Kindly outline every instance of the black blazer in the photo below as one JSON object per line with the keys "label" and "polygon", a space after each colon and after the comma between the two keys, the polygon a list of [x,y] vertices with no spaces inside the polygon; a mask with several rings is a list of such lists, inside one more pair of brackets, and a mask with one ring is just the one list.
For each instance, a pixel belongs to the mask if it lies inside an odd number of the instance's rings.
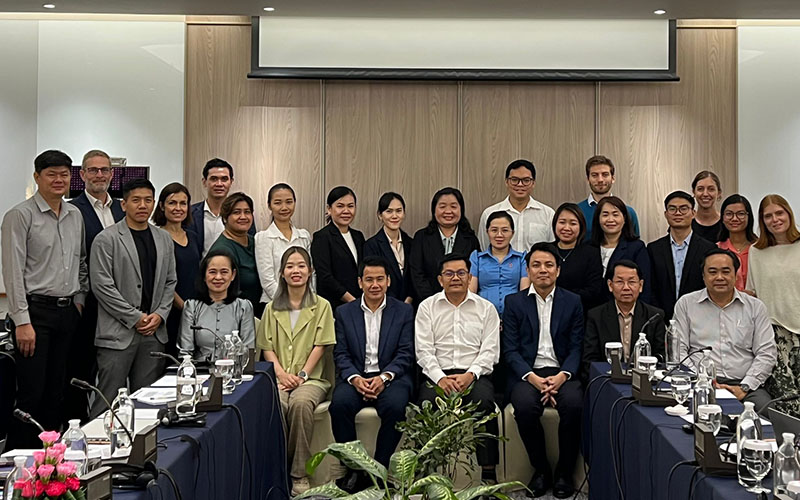
{"label": "black blazer", "polygon": [[[415,299],[422,301],[427,298],[442,290],[437,278],[439,261],[444,257],[444,247],[437,227],[432,228],[427,226],[415,233],[409,266],[409,270],[416,295]],[[468,260],[473,250],[480,251],[480,245],[477,237],[474,232],[467,232],[460,228],[457,232],[453,248],[453,253],[463,254]]]}
{"label": "black blazer", "polygon": [[317,290],[319,295],[329,301],[334,310],[344,303],[340,298],[347,292],[357,298],[361,297],[361,291],[358,285],[358,264],[363,260],[364,236],[360,231],[350,228],[349,230],[352,235],[357,252],[357,261],[353,261],[353,256],[342,234],[334,223],[330,222],[326,226],[314,233],[311,245],[312,264],[316,273]]}
{"label": "black blazer", "polygon": [[413,286],[409,270],[410,256],[413,245],[413,238],[400,229],[403,251],[405,262],[405,273],[402,274],[390,244],[389,239],[382,227],[377,233],[366,241],[364,245],[364,256],[375,256],[384,258],[390,264],[390,274],[391,284],[387,292],[388,296],[393,297],[404,302],[406,298],[413,295]]}
{"label": "black blazer", "polygon": [[[676,299],[675,271],[671,248],[670,236],[669,234],[650,243],[647,248],[652,266],[652,303],[663,310],[665,314],[664,318],[665,322],[672,318]],[[701,267],[705,254],[710,250],[716,248],[716,245],[704,239],[698,233],[692,233],[683,267],[679,292],[680,296],[699,290],[705,287],[702,275]]]}
{"label": "black blazer", "polygon": [[[638,299],[646,303],[651,303],[651,268],[650,259],[645,245],[642,241],[638,239],[630,241],[620,239],[617,246],[611,256],[608,263],[604,280],[607,279],[608,272],[612,267],[613,264],[620,260],[630,260],[634,262],[639,266],[645,281],[642,293]],[[605,300],[612,300],[613,296],[606,286],[604,288]],[[599,254],[599,248],[595,247]]]}
{"label": "black blazer", "polygon": [[[204,208],[205,200],[191,205],[190,212],[191,210],[192,220],[191,224],[184,223],[183,226],[186,229],[191,229],[197,236],[202,254],[204,247]],[[255,236],[256,232],[255,215],[255,211],[253,214],[253,222],[248,232],[251,235]]]}
{"label": "black blazer", "polygon": [[602,262],[598,248],[585,243],[577,245],[562,263],[559,276],[557,280],[557,286],[579,295],[585,312],[603,302],[605,298],[604,290],[607,290],[603,275]]}
{"label": "black blazer", "polygon": [[[588,377],[591,362],[606,361],[605,346],[606,342],[621,342],[621,337],[615,301],[613,299],[587,312],[586,329],[583,347],[583,360],[582,375],[584,379]],[[663,314],[662,310],[637,300],[634,310],[631,332],[632,333],[631,344],[632,349],[644,324],[656,314]],[[659,356],[663,360],[665,349],[665,322],[656,320],[650,323],[644,332],[651,345],[653,356]]]}
{"label": "black blazer", "polygon": [[[96,236],[104,229],[100,220],[90,202],[86,196],[85,192],[82,193],[70,201],[75,206],[81,211],[84,220],[85,232],[86,256],[88,265],[90,254],[91,246]],[[120,201],[116,199],[112,199],[111,208],[112,215],[115,222],[119,222],[124,218],[125,214],[122,209]]]}

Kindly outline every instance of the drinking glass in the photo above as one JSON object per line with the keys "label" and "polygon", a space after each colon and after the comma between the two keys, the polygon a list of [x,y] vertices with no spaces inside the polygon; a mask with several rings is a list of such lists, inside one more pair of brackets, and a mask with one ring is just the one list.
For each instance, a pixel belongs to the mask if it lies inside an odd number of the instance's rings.
{"label": "drinking glass", "polygon": [[233,380],[233,375],[234,361],[231,359],[219,359],[215,361],[215,376],[222,379],[223,394],[231,394],[235,387],[235,383]]}
{"label": "drinking glass", "polygon": [[722,410],[720,406],[715,404],[704,404],[702,405],[698,405],[697,410],[698,423],[703,423],[709,426],[712,430],[714,436],[716,437],[721,427],[722,414]]}
{"label": "drinking glass", "polygon": [[616,352],[621,362],[622,360],[623,346],[621,342],[606,342],[605,345],[605,352],[607,361],[610,365],[612,362],[612,354]]}
{"label": "drinking glass", "polygon": [[758,494],[771,492],[762,486],[761,482],[771,469],[773,454],[771,443],[758,439],[746,439],[743,443],[741,452],[748,471],[756,480],[756,484],[752,487],[747,489],[749,492]]}
{"label": "drinking glass", "polygon": [[655,379],[655,373],[657,362],[657,358],[653,356],[642,356],[638,358],[638,369],[647,372],[648,378],[652,383]]}
{"label": "drinking glass", "polygon": [[691,390],[691,380],[688,374],[675,374],[670,377],[671,392],[673,397],[679,405],[683,405],[688,400]]}

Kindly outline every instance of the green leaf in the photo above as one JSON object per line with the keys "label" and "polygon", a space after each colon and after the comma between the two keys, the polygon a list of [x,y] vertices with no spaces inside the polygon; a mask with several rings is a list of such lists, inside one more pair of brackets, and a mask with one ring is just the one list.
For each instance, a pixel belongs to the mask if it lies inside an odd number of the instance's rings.
{"label": "green leaf", "polygon": [[428,500],[458,500],[452,489],[444,485],[435,483],[428,486],[426,490]]}
{"label": "green leaf", "polygon": [[342,498],[341,500],[379,500],[385,497],[386,491],[378,488],[372,487],[362,491]]}
{"label": "green leaf", "polygon": [[493,496],[497,493],[509,489],[517,487],[525,488],[525,485],[517,481],[509,482],[492,485],[482,485],[465,489],[455,494],[458,500],[471,500],[480,496]]}
{"label": "green leaf", "polygon": [[403,483],[407,483],[413,479],[417,463],[417,455],[415,451],[406,449],[394,453],[390,458],[389,471],[391,476]]}
{"label": "green leaf", "polygon": [[439,484],[448,488],[453,489],[453,482],[448,478],[439,474],[433,474],[424,477],[414,482],[409,489],[408,495],[418,494],[423,488],[433,484]]}
{"label": "green leaf", "polygon": [[313,475],[315,471],[327,455],[327,453],[323,450],[311,456],[306,463],[306,471],[309,476]]}
{"label": "green leaf", "polygon": [[446,440],[451,430],[462,425],[471,424],[474,420],[474,418],[467,418],[467,419],[455,422],[447,426],[431,438],[422,448],[419,453],[420,458],[435,449],[439,448],[442,441]]}
{"label": "green leaf", "polygon": [[345,443],[333,443],[322,451],[338,459],[347,467],[356,470],[363,470],[375,478],[379,478],[386,482],[388,478],[387,469],[368,454],[360,441],[354,441]]}
{"label": "green leaf", "polygon": [[349,494],[335,485],[335,481],[330,482],[310,489],[294,498],[296,500],[317,496],[332,499],[338,499],[347,497]]}

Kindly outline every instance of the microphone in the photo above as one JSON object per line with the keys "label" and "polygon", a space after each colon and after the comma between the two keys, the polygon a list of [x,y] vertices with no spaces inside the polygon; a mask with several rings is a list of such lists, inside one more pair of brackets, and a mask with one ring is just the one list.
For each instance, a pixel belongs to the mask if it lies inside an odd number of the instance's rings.
{"label": "microphone", "polygon": [[17,408],[13,410],[14,417],[23,422],[36,426],[41,432],[45,432],[45,429],[28,413],[24,411]]}
{"label": "microphone", "polygon": [[800,392],[794,392],[780,397],[769,400],[757,413],[760,416],[765,412],[772,403],[779,402],[792,401],[800,399]]}
{"label": "microphone", "polygon": [[[665,382],[667,378],[680,368],[685,361],[686,361],[692,356],[699,353],[713,350],[711,346],[707,346],[699,348],[693,349],[695,350],[690,349],[686,356],[678,362],[678,364],[666,373],[659,383]],[[658,387],[658,384],[655,385]]]}
{"label": "microphone", "polygon": [[[224,347],[224,339],[219,336],[215,331],[205,327],[197,325],[190,325],[190,329],[196,332],[199,331],[205,331],[211,333],[215,337],[214,356],[216,359],[217,355],[217,347],[216,340]],[[210,358],[208,362],[212,364]]]}
{"label": "microphone", "polygon": [[640,331],[644,332],[645,328],[658,319],[662,317],[662,313],[656,313],[645,322],[640,329]]}
{"label": "microphone", "polygon": [[163,352],[151,352],[149,353],[150,357],[167,359],[173,361],[176,365],[180,366],[181,362],[179,361],[173,356],[167,353]]}
{"label": "microphone", "polygon": [[71,378],[70,384],[81,389],[93,391],[103,400],[108,409],[111,413],[113,418],[116,419],[125,432],[129,439],[132,447],[134,439],[130,431],[121,420],[120,418],[100,389],[92,385],[85,381],[75,378]]}

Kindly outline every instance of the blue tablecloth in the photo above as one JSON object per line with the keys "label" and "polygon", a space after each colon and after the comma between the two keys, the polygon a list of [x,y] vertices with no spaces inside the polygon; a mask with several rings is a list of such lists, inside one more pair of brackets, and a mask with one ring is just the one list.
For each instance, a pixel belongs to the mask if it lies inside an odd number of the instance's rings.
{"label": "blue tablecloth", "polygon": [[[224,408],[219,412],[208,413],[206,428],[182,427],[158,427],[159,444],[157,466],[168,470],[175,478],[183,498],[188,500],[217,499],[235,500],[239,498],[242,463],[242,441],[240,423],[233,408]],[[279,402],[272,363],[262,362],[256,364],[256,370],[266,372],[256,374],[253,381],[243,383],[230,395],[223,396],[224,403],[237,406],[242,412],[248,455],[245,460],[243,499],[267,499],[280,500],[288,497],[287,482],[286,444],[282,427]],[[175,494],[168,478],[162,474],[156,484],[144,491],[114,491],[113,498],[127,500],[150,499],[175,499]],[[191,436],[198,444],[182,439],[183,435]]]}
{"label": "blue tablecloth", "polygon": [[[746,491],[735,478],[709,477],[700,471],[691,479],[697,468],[690,465],[678,466],[669,482],[668,477],[673,466],[681,461],[694,460],[694,436],[682,431],[683,419],[667,415],[662,408],[641,406],[635,403],[626,408],[628,401],[619,399],[631,396],[631,385],[613,384],[607,377],[595,378],[609,371],[608,363],[593,363],[584,408],[584,436],[583,453],[589,466],[589,491],[591,499],[608,500],[622,498],[619,492],[621,487],[627,500],[687,500],[691,481],[694,485],[693,498],[707,500],[752,500],[755,495]],[[735,399],[718,400],[725,414],[742,412],[743,406]],[[615,467],[612,450],[617,451],[619,458]],[[617,468],[621,470],[619,486],[615,472]],[[765,479],[763,484],[770,488],[772,479]],[[765,427],[765,434],[772,435],[771,427]]]}

